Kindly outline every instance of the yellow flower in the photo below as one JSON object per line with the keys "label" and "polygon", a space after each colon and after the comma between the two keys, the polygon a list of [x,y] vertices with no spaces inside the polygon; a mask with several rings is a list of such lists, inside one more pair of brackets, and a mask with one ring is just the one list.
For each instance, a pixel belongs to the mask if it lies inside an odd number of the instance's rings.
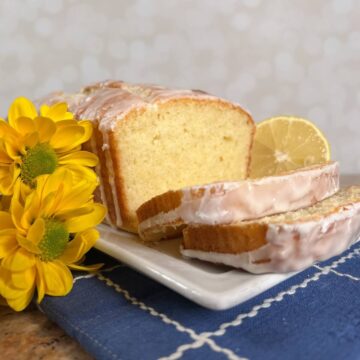
{"label": "yellow flower", "polygon": [[70,269],[93,271],[99,269],[98,265],[87,267],[79,265],[83,259],[85,254],[94,244],[99,236],[97,231],[94,227],[102,221],[106,211],[103,205],[94,203],[92,194],[97,184],[87,179],[80,180],[70,171],[65,168],[60,168],[50,175],[42,175],[38,177],[36,189],[27,194],[26,198],[22,198],[19,183],[15,187],[9,211],[0,211],[0,296],[5,298],[9,306],[18,311],[22,310],[30,303],[36,288],[38,303],[42,300],[45,294],[56,296],[66,295],[72,288],[73,281]]}
{"label": "yellow flower", "polygon": [[92,124],[88,121],[75,121],[71,113],[67,111],[67,104],[59,103],[52,106],[43,105],[38,113],[34,105],[30,100],[21,97],[16,99],[11,106],[8,115],[8,123],[0,118],[0,193],[4,195],[12,195],[15,183],[19,180],[26,188],[34,188],[36,184],[36,178],[40,175],[53,173],[57,168],[65,166],[80,178],[87,177],[95,179],[96,175],[89,167],[95,166],[98,160],[95,154],[85,151],[81,151],[81,144],[89,140],[92,134]]}

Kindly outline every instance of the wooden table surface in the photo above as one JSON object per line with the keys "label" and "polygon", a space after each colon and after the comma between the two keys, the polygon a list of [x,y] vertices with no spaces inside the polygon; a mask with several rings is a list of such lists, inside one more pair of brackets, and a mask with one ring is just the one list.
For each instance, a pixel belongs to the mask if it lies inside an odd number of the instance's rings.
{"label": "wooden table surface", "polygon": [[[8,308],[0,306],[0,350],[1,358],[9,360],[31,360],[35,359],[52,360],[65,360],[69,359],[74,360],[89,360],[93,358],[83,350],[78,343],[65,334],[57,325],[53,323],[43,314],[34,307],[32,307],[20,313],[16,313]],[[360,183],[360,175],[354,174],[352,175],[344,175],[341,179],[341,185],[344,186]]]}

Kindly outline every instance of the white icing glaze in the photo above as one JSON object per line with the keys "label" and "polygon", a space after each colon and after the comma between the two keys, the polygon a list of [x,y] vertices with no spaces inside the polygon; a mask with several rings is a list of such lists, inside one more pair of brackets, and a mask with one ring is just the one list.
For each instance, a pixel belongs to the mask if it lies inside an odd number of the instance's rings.
{"label": "white icing glaze", "polygon": [[[112,225],[117,225],[115,226],[120,227],[123,225],[118,198],[117,189],[115,182],[115,176],[113,170],[113,163],[111,155],[109,151],[109,149],[105,150],[103,150],[106,161],[106,167],[109,175],[107,180],[108,180],[111,190],[114,202],[115,214],[116,223]],[[104,143],[107,144],[108,142],[108,133],[103,133]]]}
{"label": "white icing glaze", "polygon": [[[258,179],[233,182],[220,182],[207,185],[184,188],[182,192],[182,198],[180,206],[166,213],[162,212],[139,223],[139,232],[143,233],[146,229],[165,225],[180,219],[187,224],[226,224],[238,221],[294,210],[311,205],[332,195],[339,189],[339,175],[338,162],[320,166],[313,166],[281,176],[275,176]],[[204,191],[200,197],[199,190]]]}
{"label": "white icing glaze", "polygon": [[143,108],[156,110],[158,105],[175,99],[192,99],[222,102],[238,108],[249,114],[243,107],[238,104],[211,95],[199,90],[188,90],[168,89],[164,87],[154,85],[138,84],[130,84],[120,81],[104,81],[85,87],[81,93],[72,94],[60,92],[53,93],[39,100],[39,104],[47,103],[52,104],[63,101],[67,102],[71,111],[75,113],[76,117],[80,119],[95,120],[99,121],[99,129],[104,132],[113,130],[117,122],[123,120],[132,110],[138,110]]}
{"label": "white icing glaze", "polygon": [[[107,208],[107,202],[104,190],[103,183],[103,179],[99,176],[98,176],[99,180],[99,185],[101,201]],[[97,154],[95,138],[91,136],[90,141],[90,146],[92,150],[93,153]],[[96,166],[95,165],[95,170],[97,174],[101,174],[101,165],[100,160]],[[105,219],[106,223],[111,224],[110,218],[107,210],[105,217]]]}
{"label": "white icing glaze", "polygon": [[[76,112],[79,118],[92,120],[93,119],[99,119],[99,129],[105,132],[114,129],[117,121],[121,121],[133,110],[147,109],[158,106],[158,104],[164,103],[176,99],[191,99],[213,101],[221,101],[235,107],[239,107],[246,112],[240,105],[219,98],[198,90],[186,90],[168,89],[164,87],[154,85],[138,84],[130,84],[120,81],[103,81],[82,89],[86,96],[78,108]],[[104,108],[105,108],[100,117],[96,115]]]}
{"label": "white icing glaze", "polygon": [[301,270],[306,268],[318,261],[322,261],[337,255],[346,250],[350,245],[359,240],[360,232],[360,202],[346,207],[343,211],[324,217],[318,221],[312,221],[300,222],[293,224],[269,224],[268,230],[266,236],[267,244],[253,251],[236,254],[227,254],[186,249],[181,249],[181,253],[185,256],[227,265],[246,270],[253,273],[278,272],[289,272]]}

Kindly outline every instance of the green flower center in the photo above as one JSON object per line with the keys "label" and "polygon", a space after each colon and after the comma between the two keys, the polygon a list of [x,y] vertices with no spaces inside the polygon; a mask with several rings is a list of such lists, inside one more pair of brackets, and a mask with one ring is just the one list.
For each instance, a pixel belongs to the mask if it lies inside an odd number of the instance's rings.
{"label": "green flower center", "polygon": [[21,173],[21,177],[24,182],[28,185],[34,188],[36,183],[34,181],[37,176],[45,174],[50,174],[54,172],[56,168],[57,164],[57,157],[55,151],[51,148],[49,144],[45,143],[35,145],[33,148],[27,150],[26,155],[22,158]]}
{"label": "green flower center", "polygon": [[68,243],[70,234],[69,233],[62,222],[58,220],[54,219],[45,219],[45,232],[38,246],[41,251],[40,257],[42,261],[51,261],[57,258],[62,255]]}

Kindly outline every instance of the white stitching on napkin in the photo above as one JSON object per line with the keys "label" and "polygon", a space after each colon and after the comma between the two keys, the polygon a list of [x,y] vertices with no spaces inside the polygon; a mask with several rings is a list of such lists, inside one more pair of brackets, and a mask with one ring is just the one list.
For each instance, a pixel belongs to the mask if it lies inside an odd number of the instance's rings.
{"label": "white stitching on napkin", "polygon": [[[338,276],[342,277],[346,277],[352,280],[356,281],[360,281],[360,278],[354,276],[346,273],[341,273],[335,270],[331,269],[330,272]],[[323,268],[317,265],[314,265],[312,266],[320,270],[323,269]]]}
{"label": "white stitching on napkin", "polygon": [[[143,310],[151,314],[152,316],[159,317],[164,323],[173,325],[180,332],[187,332],[192,339],[196,340],[193,344],[194,347],[202,347],[206,343],[213,351],[224,353],[231,360],[247,360],[244,358],[240,358],[233,352],[229,349],[220,347],[211,339],[209,339],[198,334],[193,330],[184,326],[178,322],[169,318],[169,317],[162,313],[157,312],[154,308],[148,306],[131,295],[129,293],[127,290],[123,289],[117,284],[110,279],[99,273],[97,275],[98,279],[105,282],[109,286],[114,288],[116,292],[121,294],[131,303],[139,307]],[[163,357],[159,359],[163,360],[167,359],[170,360],[174,360],[180,357],[173,353],[170,357]]]}
{"label": "white stitching on napkin", "polygon": [[[350,259],[356,255],[360,255],[360,248],[357,248],[348,254],[333,262],[331,265],[321,268],[322,270],[316,273],[310,278],[305,279],[301,284],[291,286],[288,290],[280,292],[275,297],[271,298],[265,299],[262,304],[254,306],[251,311],[247,313],[239,314],[233,321],[221,324],[217,331],[211,332],[203,332],[198,336],[208,338],[212,336],[223,336],[226,332],[227,327],[235,327],[241,325],[244,319],[249,318],[255,317],[261,309],[269,308],[274,301],[280,302],[284,299],[285,295],[294,295],[299,288],[306,288],[309,283],[319,280],[320,276],[328,274],[334,268]],[[176,351],[167,357],[161,359],[177,359],[181,357],[185,351],[199,347],[198,341],[195,342],[179,346]]]}
{"label": "white stitching on napkin", "polygon": [[90,274],[78,276],[73,278],[73,284],[75,284],[78,280],[90,278],[94,277],[97,275],[94,273],[92,273]]}

